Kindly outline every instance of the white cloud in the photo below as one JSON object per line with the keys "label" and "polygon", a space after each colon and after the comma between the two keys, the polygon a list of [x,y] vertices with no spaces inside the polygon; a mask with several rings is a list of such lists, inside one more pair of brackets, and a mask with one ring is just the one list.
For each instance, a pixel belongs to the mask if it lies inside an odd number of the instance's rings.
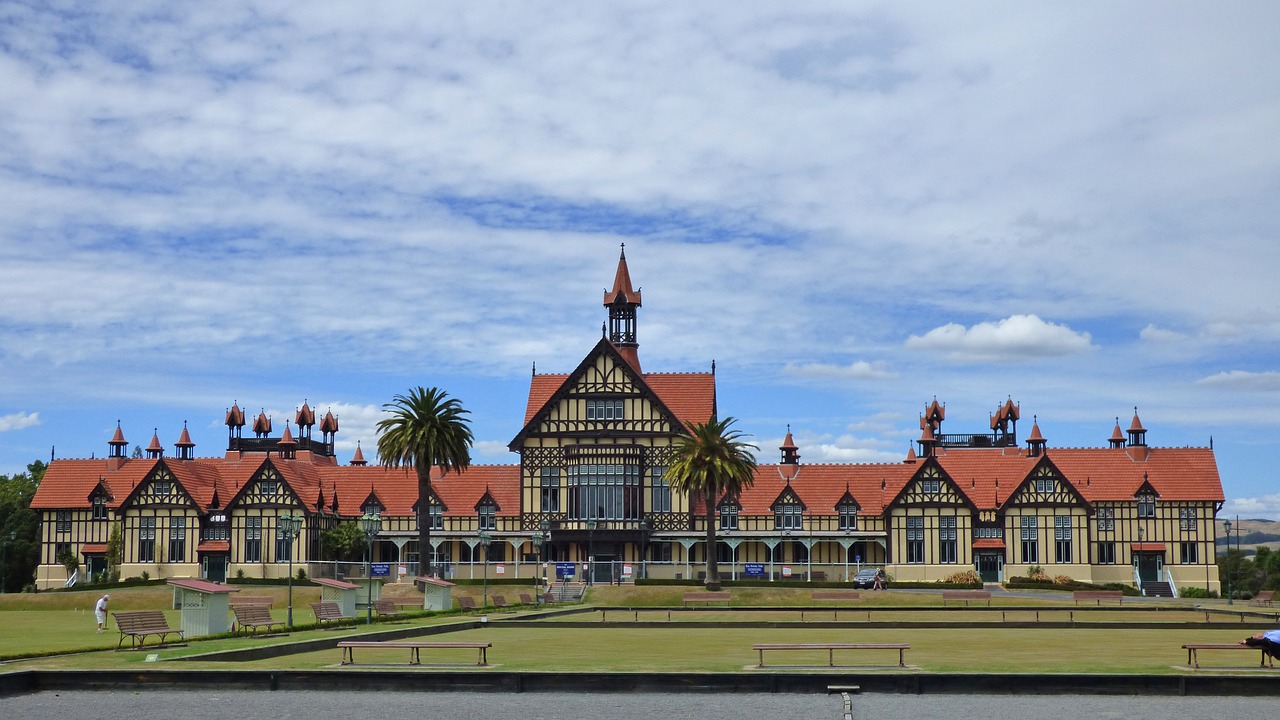
{"label": "white cloud", "polygon": [[1238,515],[1242,518],[1280,520],[1280,494],[1271,494],[1258,497],[1227,498],[1219,515],[1234,517]]}
{"label": "white cloud", "polygon": [[886,364],[881,361],[874,362],[856,361],[848,365],[838,365],[817,363],[807,364],[788,363],[782,370],[782,375],[800,378],[826,380],[880,380],[896,378],[897,374],[887,369]]}
{"label": "white cloud", "polygon": [[1139,332],[1140,339],[1147,342],[1172,344],[1182,342],[1189,340],[1188,336],[1182,333],[1158,327],[1154,324],[1149,324]]}
{"label": "white cloud", "polygon": [[40,423],[39,413],[32,413],[17,412],[8,415],[0,416],[0,432],[19,430],[41,424]]}
{"label": "white cloud", "polygon": [[1273,371],[1261,372],[1253,372],[1234,370],[1220,373],[1197,380],[1196,384],[1210,387],[1251,392],[1267,392],[1280,391],[1280,372]]}
{"label": "white cloud", "polygon": [[1063,356],[1085,352],[1093,347],[1089,332],[1075,332],[1067,326],[1044,321],[1035,315],[1014,315],[1000,321],[980,323],[968,328],[954,322],[935,328],[922,336],[911,335],[904,345],[907,349],[945,352],[952,359],[964,362],[1012,362],[1028,359]]}

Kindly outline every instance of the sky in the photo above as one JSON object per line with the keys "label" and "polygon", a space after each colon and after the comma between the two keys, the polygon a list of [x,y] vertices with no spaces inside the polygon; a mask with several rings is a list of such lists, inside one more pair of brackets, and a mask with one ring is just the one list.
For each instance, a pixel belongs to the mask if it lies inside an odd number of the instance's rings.
{"label": "sky", "polygon": [[639,353],[645,371],[717,371],[718,407],[773,460],[789,426],[805,462],[896,462],[907,454],[927,402],[946,402],[945,432],[986,432],[990,413],[1011,397],[1053,447],[1100,447],[1138,411],[1151,446],[1214,446],[1227,498],[1222,514],[1279,519],[1280,381],[1280,141],[1280,4],[1272,2],[798,2],[310,3],[9,2],[0,14],[0,475],[23,471],[34,459],[103,456],[118,422],[131,447],[158,435],[170,455],[185,423],[202,457],[226,451],[226,408],[271,414],[277,433],[303,402],[339,417],[338,456],[345,463],[358,443],[372,462],[382,405],[415,386],[440,386],[472,412],[475,463],[517,463],[507,444],[521,430],[531,371],[570,372],[598,340],[621,244],[645,302],[638,315]]}

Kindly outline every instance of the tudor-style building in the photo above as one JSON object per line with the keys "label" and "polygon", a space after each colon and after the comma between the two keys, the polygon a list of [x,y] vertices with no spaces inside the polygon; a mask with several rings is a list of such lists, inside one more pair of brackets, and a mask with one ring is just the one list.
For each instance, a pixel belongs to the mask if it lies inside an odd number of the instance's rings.
{"label": "tudor-style building", "polygon": [[[322,531],[372,512],[383,518],[373,558],[417,571],[417,522],[431,522],[434,564],[452,577],[553,575],[570,567],[581,580],[585,563],[595,583],[639,577],[699,577],[706,553],[703,502],[673,493],[663,478],[676,439],[688,426],[717,416],[714,362],[706,373],[654,373],[641,370],[637,325],[641,294],[633,287],[624,253],[603,302],[609,318],[601,338],[573,371],[561,374],[533,374],[522,427],[508,446],[521,457],[518,465],[479,465],[432,480],[433,494],[420,509],[414,472],[368,465],[359,446],[349,465],[339,465],[334,450],[338,421],[330,412],[320,421],[321,441],[311,438],[316,416],[306,402],[278,437],[264,412],[253,419],[253,439],[240,434],[247,419],[237,403],[227,411],[228,445],[223,457],[197,458],[185,428],[168,457],[155,434],[143,458],[128,458],[123,429],[118,426],[105,459],[53,460],[31,505],[43,516],[43,545],[37,587],[61,587],[68,576],[59,558],[70,552],[82,562],[81,578],[103,574],[109,545],[117,537],[122,577],[284,577],[290,560],[314,577],[361,571],[324,560],[319,541]],[[1052,448],[1034,420],[1023,447],[1017,439],[1021,408],[1009,398],[991,415],[987,433],[942,433],[947,408],[934,399],[920,417],[921,437],[902,462],[869,464],[803,464],[789,428],[777,462],[759,465],[753,487],[736,497],[717,499],[718,555],[725,577],[845,580],[860,565],[884,566],[893,579],[933,581],[973,568],[988,582],[1028,573],[1034,567],[1080,580],[1218,589],[1213,519],[1224,498],[1212,448],[1151,448],[1136,410],[1127,432],[1117,421],[1104,447]],[[303,517],[302,535],[290,543],[277,531],[282,514]]]}

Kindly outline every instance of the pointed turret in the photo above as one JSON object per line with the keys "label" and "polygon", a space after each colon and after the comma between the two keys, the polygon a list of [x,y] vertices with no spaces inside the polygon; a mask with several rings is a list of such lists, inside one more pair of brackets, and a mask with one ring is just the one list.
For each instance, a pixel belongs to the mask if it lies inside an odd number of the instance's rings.
{"label": "pointed turret", "polygon": [[280,457],[287,459],[294,459],[296,456],[297,443],[290,430],[287,422],[286,427],[280,439],[277,444],[280,450]]}
{"label": "pointed turret", "polygon": [[782,445],[779,448],[781,452],[780,464],[794,465],[799,463],[800,456],[798,453],[798,448],[795,443],[790,428],[788,424],[787,432]]}
{"label": "pointed turret", "polygon": [[1130,446],[1142,447],[1146,446],[1145,435],[1146,430],[1143,426],[1139,418],[1137,408],[1135,407],[1132,421],[1128,431]]}
{"label": "pointed turret", "polygon": [[609,309],[609,328],[608,339],[618,348],[625,359],[639,372],[638,343],[636,328],[636,309],[641,306],[641,292],[633,288],[625,256],[625,243],[623,245],[612,288],[604,293],[603,305]]}
{"label": "pointed turret", "polygon": [[193,452],[195,445],[189,434],[186,421],[184,421],[184,426],[179,439],[175,444],[178,452],[179,459],[184,460],[191,460],[193,457]]}
{"label": "pointed turret", "polygon": [[265,410],[262,410],[255,420],[253,427],[253,431],[257,438],[265,438],[269,436],[272,430],[272,423],[270,418],[265,415]]}
{"label": "pointed turret", "polygon": [[1113,449],[1122,448],[1125,446],[1125,436],[1120,427],[1118,418],[1117,416],[1112,435],[1109,439],[1109,447]]}
{"label": "pointed turret", "polygon": [[149,445],[146,449],[147,457],[150,459],[157,459],[163,457],[163,448],[158,437],[158,427],[153,433],[153,437]]}
{"label": "pointed turret", "polygon": [[1047,442],[1041,433],[1035,416],[1033,416],[1033,426],[1030,434],[1027,440],[1028,450],[1028,457],[1038,457],[1043,454],[1045,446]]}
{"label": "pointed turret", "polygon": [[350,463],[353,466],[365,466],[367,463],[362,453],[360,442],[358,441],[356,450]]}
{"label": "pointed turret", "polygon": [[304,402],[300,409],[296,412],[295,423],[299,428],[299,437],[305,439],[309,439],[311,435],[311,429],[315,424],[315,414],[304,399]]}

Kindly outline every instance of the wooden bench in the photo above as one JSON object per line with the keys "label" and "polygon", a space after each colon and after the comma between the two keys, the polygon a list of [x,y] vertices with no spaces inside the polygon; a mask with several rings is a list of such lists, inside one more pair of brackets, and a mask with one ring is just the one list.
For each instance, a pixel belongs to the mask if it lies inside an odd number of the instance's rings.
{"label": "wooden bench", "polygon": [[521,605],[535,605],[536,603],[533,597],[526,593],[519,593],[519,597]]}
{"label": "wooden bench", "polygon": [[843,601],[856,600],[860,599],[860,592],[855,590],[831,589],[833,590],[813,590],[811,594],[811,600],[815,602],[820,601]]}
{"label": "wooden bench", "polygon": [[321,624],[342,621],[352,619],[350,616],[343,615],[338,604],[334,602],[319,602],[310,604],[316,619],[317,623]]}
{"label": "wooden bench", "polygon": [[466,611],[471,610],[476,610],[480,609],[477,604],[474,598],[469,596],[456,596],[454,599],[458,604],[460,610]]}
{"label": "wooden bench", "polygon": [[177,635],[180,640],[184,639],[183,630],[173,628],[169,626],[163,612],[158,610],[143,610],[139,611],[123,611],[113,613],[120,633],[118,648],[122,647],[123,641],[127,637],[131,640],[131,647],[142,647],[145,643],[145,638],[152,635],[157,636],[161,644],[165,643],[169,634]]}
{"label": "wooden bench", "polygon": [[1274,602],[1274,590],[1262,590],[1257,593],[1251,602],[1251,604],[1262,606],[1272,606]]}
{"label": "wooden bench", "polygon": [[905,667],[905,651],[910,648],[910,644],[902,643],[765,643],[753,645],[753,649],[759,652],[760,661],[758,667],[764,667],[764,652],[781,650],[796,651],[811,651],[826,650],[828,654],[828,666],[834,666],[834,650],[897,650],[899,654],[899,667]]}
{"label": "wooden bench", "polygon": [[692,591],[683,593],[682,602],[686,606],[692,603],[703,603],[720,602],[729,603],[731,599],[731,591]]}
{"label": "wooden bench", "polygon": [[258,604],[250,604],[246,605],[233,606],[232,610],[235,616],[235,624],[238,629],[249,628],[254,636],[259,627],[265,627],[269,633],[272,625],[278,625],[283,629],[287,626],[284,622],[275,620],[272,618],[269,606]]}
{"label": "wooden bench", "polygon": [[991,592],[983,590],[957,590],[947,591],[943,590],[942,597],[945,606],[950,602],[964,602],[966,606],[971,602],[976,601],[985,601],[986,606],[990,606]]}
{"label": "wooden bench", "polygon": [[270,596],[260,596],[232,594],[229,600],[229,604],[232,608],[244,606],[260,605],[269,607],[273,605],[273,598]]}
{"label": "wooden bench", "polygon": [[379,649],[394,648],[409,648],[409,664],[414,665],[421,664],[420,657],[420,650],[425,648],[430,649],[475,649],[479,652],[477,666],[487,665],[487,650],[491,647],[491,643],[485,642],[449,642],[427,641],[359,641],[352,640],[339,642],[338,647],[343,649],[343,665],[354,663],[353,649],[358,647]]}
{"label": "wooden bench", "polygon": [[513,607],[507,601],[503,595],[492,595],[492,605],[496,608],[508,608]]}
{"label": "wooden bench", "polygon": [[1077,605],[1083,600],[1095,600],[1097,605],[1101,605],[1102,600],[1115,600],[1118,604],[1123,604],[1123,592],[1118,590],[1078,590],[1073,592],[1073,597]]}
{"label": "wooden bench", "polygon": [[1188,667],[1199,668],[1197,651],[1206,650],[1237,650],[1260,651],[1261,655],[1260,667],[1267,667],[1270,662],[1270,667],[1274,668],[1274,661],[1269,656],[1266,650],[1258,647],[1246,645],[1239,643],[1203,643],[1199,644],[1184,644],[1182,648],[1188,650]]}
{"label": "wooden bench", "polygon": [[379,617],[400,615],[402,612],[399,606],[391,598],[384,598],[373,601],[373,608]]}

